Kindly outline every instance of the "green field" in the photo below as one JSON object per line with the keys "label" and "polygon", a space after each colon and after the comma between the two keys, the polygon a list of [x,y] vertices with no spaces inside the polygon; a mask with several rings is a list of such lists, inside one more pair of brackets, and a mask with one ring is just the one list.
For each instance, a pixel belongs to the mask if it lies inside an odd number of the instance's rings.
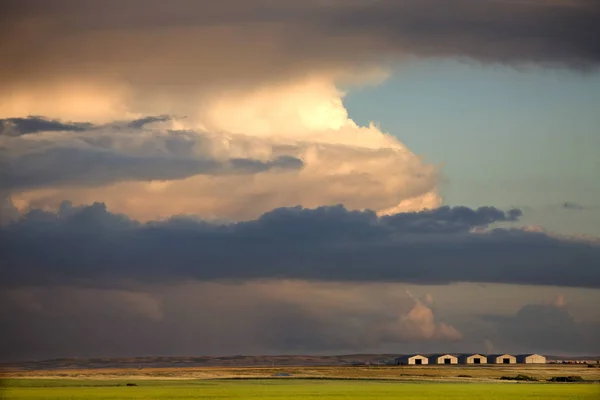
{"label": "green field", "polygon": [[169,381],[156,380],[148,381],[134,381],[139,386],[131,387],[124,386],[125,381],[75,380],[8,379],[3,381],[0,397],[4,399],[147,399],[267,399],[271,400],[300,399],[454,399],[542,399],[546,400],[559,399],[600,399],[600,384],[502,383],[413,383],[385,381],[270,379],[272,380],[227,380]]}

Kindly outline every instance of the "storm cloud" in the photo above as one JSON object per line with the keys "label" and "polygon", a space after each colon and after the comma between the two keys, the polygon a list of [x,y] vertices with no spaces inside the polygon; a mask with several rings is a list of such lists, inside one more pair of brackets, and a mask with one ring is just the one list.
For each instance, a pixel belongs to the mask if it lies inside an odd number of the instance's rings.
{"label": "storm cloud", "polygon": [[0,71],[0,85],[5,93],[0,98],[0,117],[21,117],[28,114],[101,119],[119,118],[131,113],[136,115],[183,113],[188,116],[215,96],[230,91],[249,91],[269,84],[278,85],[317,75],[326,76],[338,82],[362,82],[381,78],[381,70],[391,63],[411,57],[445,57],[474,60],[485,63],[527,66],[532,65],[594,70],[600,60],[600,46],[596,39],[600,34],[600,6],[596,0],[544,1],[477,0],[341,1],[310,1],[228,0],[223,2],[182,0],[166,3],[160,1],[96,2],[57,1],[50,3],[39,0],[3,2],[0,12],[0,50],[4,56]]}
{"label": "storm cloud", "polygon": [[175,282],[183,280],[217,281],[228,280],[292,279],[334,281],[405,282],[425,284],[445,284],[451,282],[491,282],[600,288],[600,247],[594,243],[552,237],[544,233],[515,229],[480,230],[492,223],[515,220],[521,213],[517,210],[503,212],[488,206],[475,210],[463,207],[447,207],[416,213],[404,213],[381,217],[370,211],[348,211],[341,206],[314,209],[292,208],[277,209],[251,221],[220,225],[183,217],[141,224],[123,215],[111,214],[102,203],[84,207],[73,207],[65,202],[58,214],[34,210],[0,231],[2,281],[5,286],[49,284],[117,285],[121,282]]}
{"label": "storm cloud", "polygon": [[[486,338],[506,347],[522,333],[528,336],[518,346],[529,347],[541,333],[528,319],[550,330],[562,325],[578,329],[576,336],[557,334],[564,341],[588,338],[599,317],[587,308],[590,326],[577,323],[564,309],[526,305],[512,317],[486,289],[475,298],[467,298],[482,283],[506,283],[509,289],[495,292],[512,299],[515,292],[561,289],[595,300],[600,283],[600,245],[596,239],[563,236],[532,228],[516,228],[522,211],[445,206],[439,191],[442,170],[411,151],[398,138],[373,123],[358,125],[344,107],[344,88],[382,82],[408,58],[441,58],[513,67],[570,69],[574,74],[597,69],[600,62],[600,3],[594,0],[373,0],[221,0],[74,1],[10,0],[0,4],[0,268],[0,319],[8,337],[0,345],[0,355],[16,358],[158,354],[171,355],[285,352],[446,351],[485,351],[480,345]],[[545,343],[541,349],[574,351],[597,348],[597,339],[578,346]],[[451,292],[439,308],[430,289]],[[469,306],[490,300],[480,319]],[[427,291],[415,297],[405,291],[407,283]],[[563,208],[576,209],[570,201]]]}
{"label": "storm cloud", "polygon": [[546,303],[529,304],[523,305],[514,315],[485,315],[480,317],[484,320],[490,322],[495,326],[497,338],[493,341],[504,349],[510,349],[515,352],[536,352],[547,354],[557,350],[557,343],[561,343],[562,351],[574,354],[584,354],[591,351],[597,353],[600,349],[600,342],[597,333],[600,326],[597,322],[589,321],[578,321],[572,316],[571,307],[560,294],[552,304]]}
{"label": "storm cloud", "polygon": [[[131,289],[101,289],[58,286],[14,289],[0,293],[0,317],[6,325],[7,338],[0,343],[0,359],[15,360],[49,358],[64,356],[167,355],[207,355],[295,353],[354,352],[358,351],[408,348],[412,345],[447,346],[462,340],[462,334],[450,324],[436,316],[431,306],[405,292],[400,285],[355,285],[293,281],[264,281],[238,284],[195,282],[186,282],[176,285],[146,285]],[[140,332],[153,332],[147,336]]]}
{"label": "storm cloud", "polygon": [[[330,67],[346,63],[362,64],[359,58],[375,59],[389,55],[403,55],[468,57],[486,62],[519,63],[552,63],[577,66],[597,64],[600,59],[600,48],[595,38],[599,36],[600,6],[595,0],[543,1],[476,0],[342,1],[310,0],[306,1],[230,0],[220,2],[179,0],[166,4],[160,1],[88,2],[27,0],[4,2],[2,15],[5,38],[0,44],[8,53],[2,76],[13,78],[41,65],[45,74],[61,71],[63,65],[74,63],[90,67],[92,61],[101,56],[105,65],[112,65],[120,56],[129,61],[143,62],[154,56],[166,56],[176,62],[182,62],[213,71],[213,77],[228,73],[232,67],[227,62],[235,50],[239,59],[245,59],[246,78],[266,77],[274,72],[288,74],[315,66]],[[34,46],[32,52],[20,50],[18,43]],[[36,63],[20,71],[14,67],[18,64],[27,65],[29,61]],[[75,58],[68,52],[82,49]],[[110,51],[95,51],[109,44]],[[136,79],[147,76],[147,68]],[[210,51],[220,47],[221,54]],[[148,67],[158,71],[157,64]],[[42,39],[37,44],[31,39]],[[173,40],[184,39],[183,43]]]}

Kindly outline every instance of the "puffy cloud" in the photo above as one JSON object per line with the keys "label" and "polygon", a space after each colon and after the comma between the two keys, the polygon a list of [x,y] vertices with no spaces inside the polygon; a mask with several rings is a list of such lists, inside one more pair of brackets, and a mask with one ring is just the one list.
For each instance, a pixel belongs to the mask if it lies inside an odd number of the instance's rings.
{"label": "puffy cloud", "polygon": [[[4,188],[9,188],[18,208],[40,207],[56,209],[65,197],[78,205],[102,200],[114,210],[145,220],[181,213],[200,214],[208,218],[248,219],[276,207],[300,205],[311,207],[341,203],[353,209],[371,208],[383,214],[434,208],[442,203],[436,189],[438,170],[412,154],[399,141],[374,126],[360,127],[347,117],[338,84],[381,80],[388,61],[411,54],[422,56],[466,56],[487,62],[593,64],[598,60],[597,44],[589,39],[599,17],[596,2],[581,0],[569,2],[529,2],[454,0],[443,15],[436,12],[438,0],[394,2],[248,1],[228,0],[223,3],[179,1],[167,7],[163,2],[83,4],[68,1],[48,2],[32,1],[3,3],[1,49],[5,59],[0,68],[0,117],[8,118],[2,124]],[[193,159],[163,151],[168,130],[208,133],[212,145],[218,145],[226,162],[195,154]],[[130,120],[129,130],[160,131],[158,139],[135,135],[127,140],[122,125],[120,138],[110,138],[119,151],[91,142],[96,135],[105,138],[113,120]],[[28,133],[17,139],[29,147],[49,141],[47,148],[31,148],[15,156],[15,132]],[[145,120],[149,114],[186,116],[185,121]],[[290,158],[277,161],[278,153],[303,160],[304,168],[290,171]],[[28,115],[47,115],[61,120],[24,119]],[[103,124],[104,133],[88,128],[90,123]],[[150,154],[138,155],[149,146]]]}
{"label": "puffy cloud", "polygon": [[473,210],[463,207],[447,207],[415,213],[404,213],[381,217],[372,212],[348,211],[342,207],[324,207],[312,210],[299,208],[277,209],[251,221],[223,225],[182,218],[141,224],[126,217],[108,212],[103,204],[73,209],[65,204],[58,214],[33,210],[18,221],[0,229],[1,281],[7,286],[69,282],[78,282],[85,285],[118,285],[122,282],[179,281],[189,279],[204,281],[270,279],[278,278],[335,281],[388,281],[441,284],[451,282],[493,282],[588,287],[600,287],[600,276],[596,267],[600,259],[600,247],[593,243],[555,238],[542,233],[511,229],[495,229],[485,232],[473,229],[497,222],[514,220],[520,213],[516,210],[504,212],[488,207]]}
{"label": "puffy cloud", "polygon": [[[311,207],[341,203],[352,209],[372,209],[385,214],[439,207],[442,202],[436,188],[439,172],[405,148],[398,140],[373,126],[360,127],[347,117],[338,84],[382,80],[387,62],[407,55],[472,57],[485,62],[583,64],[595,64],[598,58],[596,43],[588,40],[599,12],[594,2],[522,2],[454,0],[444,15],[434,12],[437,0],[398,2],[245,1],[229,0],[223,3],[181,1],[167,7],[161,2],[88,4],[66,1],[48,2],[34,1],[4,3],[0,48],[6,59],[0,69],[0,116],[8,118],[3,123],[2,181],[19,209],[37,208],[56,209],[64,198],[80,205],[102,200],[114,210],[144,221],[182,213],[199,214],[207,218],[249,219],[276,207],[300,205]],[[214,160],[214,154],[172,154],[172,149],[164,149],[166,139],[177,141],[167,130],[192,132],[219,149],[221,159]],[[148,115],[186,115],[184,121],[146,120]],[[122,148],[106,148],[104,143],[92,142],[94,137],[101,137]],[[26,115],[47,115],[61,120],[25,119]],[[115,120],[134,120],[127,127],[110,125]],[[125,129],[145,131],[127,139]],[[88,129],[90,123],[104,124],[102,129]],[[21,155],[14,147],[28,145]],[[150,126],[157,138],[149,138]],[[11,137],[18,130],[24,137]],[[67,121],[87,121],[68,125]]]}
{"label": "puffy cloud", "polygon": [[[302,160],[282,153],[273,157],[263,155],[260,160],[241,150],[230,149],[237,144],[223,143],[223,138],[194,132],[157,130],[140,130],[145,124],[166,119],[153,117],[130,122],[121,128],[117,125],[97,127],[88,123],[64,123],[37,118],[19,119],[13,128],[22,134],[31,133],[26,137],[21,136],[0,138],[4,150],[0,152],[0,164],[3,170],[0,176],[0,190],[15,192],[42,187],[73,186],[91,187],[123,181],[141,181],[181,179],[196,175],[217,175],[258,173],[272,169],[301,169]],[[34,131],[42,128],[46,131],[33,135]],[[220,150],[227,145],[227,155]]]}
{"label": "puffy cloud", "polygon": [[411,333],[417,337],[422,337],[432,339],[458,340],[462,339],[462,334],[453,327],[444,323],[436,323],[433,310],[419,300],[411,296],[415,302],[414,306],[410,310],[407,314],[402,316],[400,320],[401,322],[406,324],[413,329]]}
{"label": "puffy cloud", "polygon": [[[262,284],[269,288],[265,291],[273,300],[293,303],[309,315],[317,326],[327,326],[328,330],[335,331],[336,335],[328,346],[333,347],[338,346],[355,349],[366,348],[376,348],[383,345],[396,343],[435,342],[461,341],[463,335],[452,326],[436,318],[434,311],[421,301],[408,293],[404,294],[397,284],[359,284],[285,281],[273,286]],[[309,336],[316,336],[310,340],[319,343],[317,337],[321,333],[317,331]],[[331,321],[335,321],[337,330],[330,326]],[[334,341],[343,340],[336,345]],[[302,336],[308,335],[303,331]]]}
{"label": "puffy cloud", "polygon": [[[374,126],[360,127],[349,118],[341,100],[342,95],[329,79],[311,78],[300,82],[266,86],[259,90],[224,91],[191,113],[188,118],[142,117],[135,120],[97,124],[12,118],[12,129],[32,129],[31,125],[46,122],[46,131],[42,132],[0,137],[4,150],[0,154],[0,161],[4,166],[0,186],[11,191],[14,204],[22,210],[32,207],[54,209],[66,198],[76,204],[87,204],[97,201],[105,202],[113,210],[143,220],[169,217],[176,214],[197,214],[207,218],[244,219],[253,218],[276,207],[301,205],[308,208],[341,203],[352,209],[373,209],[383,214],[434,208],[442,204],[436,188],[440,171],[411,152],[397,139]],[[83,131],[78,131],[80,126],[89,126]],[[55,129],[71,127],[62,131]]]}
{"label": "puffy cloud", "polygon": [[[168,5],[160,1],[91,3],[27,1],[2,4],[0,49],[5,56],[0,71],[0,117],[6,117],[3,133],[17,128],[31,133],[62,128],[76,132],[86,126],[64,125],[64,119],[98,123],[137,119],[129,128],[142,129],[147,115],[187,115],[186,122],[179,121],[170,128],[209,132],[228,142],[230,135],[250,135],[258,152],[278,144],[295,146],[306,166],[299,175],[258,175],[255,185],[247,186],[248,177],[217,180],[196,176],[188,181],[147,186],[135,180],[147,174],[125,174],[116,181],[130,180],[126,185],[115,185],[92,192],[72,190],[67,195],[78,204],[101,199],[118,211],[135,212],[134,217],[147,219],[182,212],[232,218],[251,218],[274,207],[300,204],[310,207],[341,202],[352,208],[371,208],[386,213],[437,207],[442,202],[435,190],[436,173],[391,136],[373,126],[359,127],[347,117],[337,85],[342,81],[354,83],[381,79],[387,61],[408,55],[472,57],[486,62],[584,64],[595,64],[600,57],[596,41],[591,40],[600,13],[595,1],[535,2],[456,0],[443,2],[444,14],[434,12],[442,1],[308,1],[228,0],[222,3],[178,1]],[[109,157],[106,153],[92,153],[94,163],[127,165],[120,170],[168,171],[155,179],[183,178],[208,166],[177,159],[174,170],[160,158],[152,168],[138,159]],[[57,193],[44,191],[13,196],[20,209],[32,205],[57,207]],[[55,148],[53,153],[35,154],[33,162],[45,163],[67,155]],[[222,201],[223,195],[238,187],[240,202]],[[22,120],[28,115],[47,115],[63,121]],[[145,207],[140,200],[149,191],[154,193]],[[246,214],[244,204],[261,200],[265,206],[250,205]],[[72,157],[90,158],[77,148]],[[326,190],[334,193],[315,198],[314,194]],[[45,174],[36,181],[52,181]],[[18,177],[18,182],[26,182],[29,177]],[[99,177],[106,183],[114,178]]]}

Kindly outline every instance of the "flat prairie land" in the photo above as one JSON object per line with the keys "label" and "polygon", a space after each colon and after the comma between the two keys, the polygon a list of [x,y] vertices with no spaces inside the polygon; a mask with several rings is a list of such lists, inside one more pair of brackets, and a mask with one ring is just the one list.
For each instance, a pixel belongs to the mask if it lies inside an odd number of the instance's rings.
{"label": "flat prairie land", "polygon": [[384,380],[324,380],[304,379],[206,380],[182,381],[170,380],[128,381],[137,385],[132,387],[126,386],[124,381],[103,380],[99,381],[87,380],[41,380],[33,379],[21,380],[11,379],[4,382],[1,397],[5,399],[37,400],[42,399],[148,399],[267,399],[272,400],[305,399],[315,400],[322,399],[404,399],[409,400],[432,399],[526,399],[542,399],[546,400],[563,399],[598,399],[600,394],[600,384],[505,383],[422,383]]}
{"label": "flat prairie land", "polygon": [[[473,399],[600,399],[600,368],[588,368],[584,365],[521,365],[503,366],[338,366],[326,367],[290,366],[277,368],[250,367],[130,368],[118,368],[34,370],[3,370],[0,389],[0,398],[5,399],[178,399],[330,399]],[[549,383],[544,381],[554,376],[581,376],[587,383]],[[500,380],[502,376],[515,376],[519,374],[526,375],[541,380],[537,382],[520,382]]]}
{"label": "flat prairie land", "polygon": [[327,366],[243,367],[190,367],[106,368],[81,368],[18,370],[5,370],[0,373],[3,378],[46,379],[62,379],[125,380],[129,379],[148,380],[156,379],[165,380],[188,380],[244,378],[248,379],[271,378],[279,374],[287,374],[290,378],[377,379],[411,381],[449,381],[453,382],[496,381],[503,376],[527,375],[543,380],[556,376],[580,376],[586,380],[600,381],[600,368],[589,368],[584,365],[552,364],[536,365],[516,364],[514,365],[458,365],[396,366]]}

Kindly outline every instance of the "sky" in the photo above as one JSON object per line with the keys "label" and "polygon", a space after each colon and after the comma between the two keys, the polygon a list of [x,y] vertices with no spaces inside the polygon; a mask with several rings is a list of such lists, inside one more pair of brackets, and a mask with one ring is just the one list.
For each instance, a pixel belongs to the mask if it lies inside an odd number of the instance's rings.
{"label": "sky", "polygon": [[335,0],[111,1],[4,1],[0,12],[0,167],[0,319],[8,336],[0,345],[0,361],[35,360],[62,357],[104,357],[184,355],[499,352],[587,355],[600,354],[600,185],[596,182],[600,169],[600,71],[600,7],[595,0],[405,0]]}
{"label": "sky", "polygon": [[[392,76],[384,84],[349,90],[344,102],[352,118],[363,125],[375,120],[386,131],[396,136],[412,150],[434,164],[442,164],[445,181],[439,188],[446,204],[476,206],[483,204],[493,204],[499,207],[517,207],[526,210],[523,221],[570,234],[600,235],[600,186],[596,182],[600,164],[597,151],[600,146],[600,115],[595,111],[600,103],[600,74],[583,73],[566,69],[513,68],[503,65],[487,65],[461,60],[434,59],[430,60],[412,60],[396,67]],[[578,206],[570,208],[563,207],[565,203]],[[572,212],[574,208],[584,212]]]}

